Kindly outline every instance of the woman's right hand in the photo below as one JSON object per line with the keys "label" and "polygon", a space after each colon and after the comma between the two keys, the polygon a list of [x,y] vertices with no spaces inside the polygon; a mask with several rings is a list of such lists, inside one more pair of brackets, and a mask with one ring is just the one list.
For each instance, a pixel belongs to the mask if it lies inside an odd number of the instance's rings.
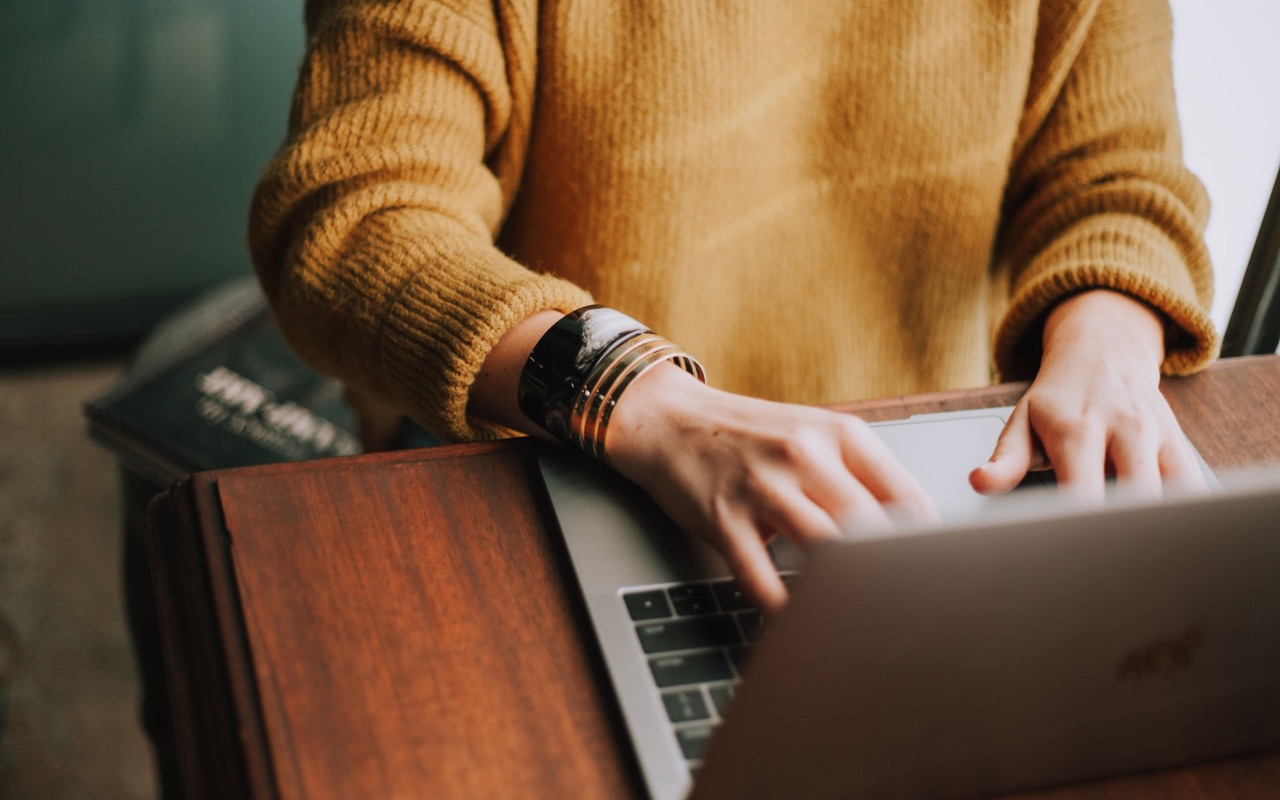
{"label": "woman's right hand", "polygon": [[[931,500],[871,429],[858,418],[817,408],[752,399],[707,387],[672,363],[663,362],[629,384],[611,415],[605,447],[612,466],[647,491],[662,509],[687,531],[707,539],[725,558],[746,594],[765,611],[776,611],[786,602],[786,592],[765,546],[774,535],[782,535],[803,548],[816,542],[840,537],[843,531],[877,529],[889,523],[883,506],[892,505],[909,514],[936,517]],[[470,411],[487,420],[545,437],[550,436],[522,414],[516,402],[519,377],[534,345],[563,314],[544,310],[525,319],[505,333],[484,363],[471,393]]]}
{"label": "woman's right hand", "polygon": [[745,593],[765,611],[776,611],[786,602],[786,591],[765,547],[773,536],[782,535],[803,548],[819,541],[840,538],[843,532],[887,526],[886,504],[926,519],[937,516],[930,498],[864,421],[853,416],[817,408],[758,400],[707,387],[672,364],[661,364],[637,379],[619,399],[610,423],[606,448],[611,465],[646,490],[664,511],[687,531],[704,537],[723,554]]}

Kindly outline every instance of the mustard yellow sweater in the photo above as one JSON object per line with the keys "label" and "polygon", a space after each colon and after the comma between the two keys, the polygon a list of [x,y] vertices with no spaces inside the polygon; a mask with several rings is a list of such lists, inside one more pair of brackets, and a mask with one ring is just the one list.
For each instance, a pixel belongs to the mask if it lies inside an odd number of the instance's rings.
{"label": "mustard yellow sweater", "polygon": [[1168,318],[1168,374],[1192,371],[1214,357],[1217,343],[1208,315],[1213,279],[1201,236],[1208,206],[1201,186],[1182,166],[1171,78],[1171,18],[1164,0],[885,0],[710,2],[340,0],[308,3],[309,50],[301,72],[287,141],[263,175],[252,210],[251,248],[262,282],[288,336],[303,355],[364,393],[403,410],[445,438],[468,439],[501,432],[465,413],[468,391],[486,354],[508,327],[541,308],[572,309],[593,301],[620,308],[703,360],[714,386],[761,397],[817,403],[974,385],[1033,373],[1039,355],[1039,322],[1054,301],[1087,287],[1111,287],[1144,299]]}

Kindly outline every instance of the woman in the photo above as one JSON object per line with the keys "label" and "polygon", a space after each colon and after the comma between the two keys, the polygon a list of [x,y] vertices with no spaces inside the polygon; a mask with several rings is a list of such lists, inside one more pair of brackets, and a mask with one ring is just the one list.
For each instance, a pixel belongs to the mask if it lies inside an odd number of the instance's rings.
{"label": "woman", "polygon": [[[1213,279],[1201,235],[1208,208],[1202,188],[1182,165],[1171,82],[1169,9],[1163,0],[942,3],[859,2],[763,3],[458,2],[308,2],[309,51],[300,77],[288,140],[266,172],[255,197],[251,234],[255,266],[285,330],[302,355],[346,381],[365,406],[402,411],[442,438],[461,441],[520,431],[566,439],[642,485],[677,522],[718,546],[751,596],[769,610],[786,600],[763,543],[777,533],[805,544],[881,520],[887,503],[930,514],[923,492],[858,420],[815,408],[815,404],[1035,377],[988,462],[970,477],[981,492],[1009,490],[1029,469],[1052,465],[1061,484],[1085,496],[1099,496],[1107,472],[1155,493],[1163,482],[1197,480],[1196,465],[1158,388],[1159,375],[1191,372],[1212,360],[1218,344],[1208,314]],[[645,326],[663,334],[638,377],[626,354]],[[571,391],[585,381],[614,387],[591,396]],[[611,310],[568,314],[596,302]],[[697,380],[703,364],[717,389]]]}

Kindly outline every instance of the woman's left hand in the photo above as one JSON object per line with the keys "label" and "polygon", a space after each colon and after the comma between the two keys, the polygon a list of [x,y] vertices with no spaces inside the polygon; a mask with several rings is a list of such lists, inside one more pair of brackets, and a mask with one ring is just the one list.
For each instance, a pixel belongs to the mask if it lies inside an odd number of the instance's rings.
{"label": "woman's left hand", "polygon": [[995,493],[1013,489],[1030,470],[1053,467],[1059,487],[1083,499],[1102,499],[1107,475],[1141,493],[1159,497],[1164,485],[1192,488],[1206,485],[1195,457],[1159,387],[1164,337],[1162,321],[1149,307],[1122,294],[1106,290],[1091,290],[1063,301],[1048,315],[1043,336],[1043,354],[1039,373],[1011,415],[989,462],[971,472],[970,482],[979,493]]}

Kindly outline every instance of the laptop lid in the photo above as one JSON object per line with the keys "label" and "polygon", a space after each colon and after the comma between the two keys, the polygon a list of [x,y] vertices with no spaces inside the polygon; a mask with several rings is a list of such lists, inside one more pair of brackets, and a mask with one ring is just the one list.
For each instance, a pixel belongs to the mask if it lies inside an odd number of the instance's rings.
{"label": "laptop lid", "polygon": [[[607,469],[566,449],[552,449],[540,458],[540,468],[598,641],[651,796],[660,799],[684,797],[690,783],[689,767],[674,739],[659,693],[655,689],[644,654],[637,648],[635,628],[622,599],[623,590],[644,586],[658,586],[731,577],[722,557],[708,545],[678,529],[639,488]],[[988,458],[1011,407],[932,414],[872,425],[899,459],[919,479],[946,518],[959,519],[981,513],[990,501],[974,493],[967,483],[968,472]],[[780,570],[799,569],[804,558],[796,550],[777,540],[771,548]]]}
{"label": "laptop lid", "polygon": [[[610,471],[565,449],[548,450],[540,459],[541,470],[650,795],[655,798],[683,798],[690,785],[689,766],[676,742],[660,693],[655,690],[645,655],[637,646],[636,629],[623,601],[623,591],[645,586],[660,586],[730,577],[722,558],[707,544],[678,530],[641,490]],[[905,420],[872,425],[893,451],[920,480],[946,519],[955,522],[991,513],[993,500],[976,495],[968,485],[967,473],[989,455],[1011,409],[999,408],[921,415]],[[794,549],[776,542],[772,549],[780,570],[799,569],[804,559]]]}
{"label": "laptop lid", "polygon": [[1280,747],[1280,534],[1280,475],[1215,494],[1154,504],[1125,502],[1085,512],[1045,509],[1044,501],[1013,503],[993,520],[905,536],[830,544],[811,560],[786,609],[753,652],[744,681],[700,769],[694,797],[964,797],[1164,766]]}

